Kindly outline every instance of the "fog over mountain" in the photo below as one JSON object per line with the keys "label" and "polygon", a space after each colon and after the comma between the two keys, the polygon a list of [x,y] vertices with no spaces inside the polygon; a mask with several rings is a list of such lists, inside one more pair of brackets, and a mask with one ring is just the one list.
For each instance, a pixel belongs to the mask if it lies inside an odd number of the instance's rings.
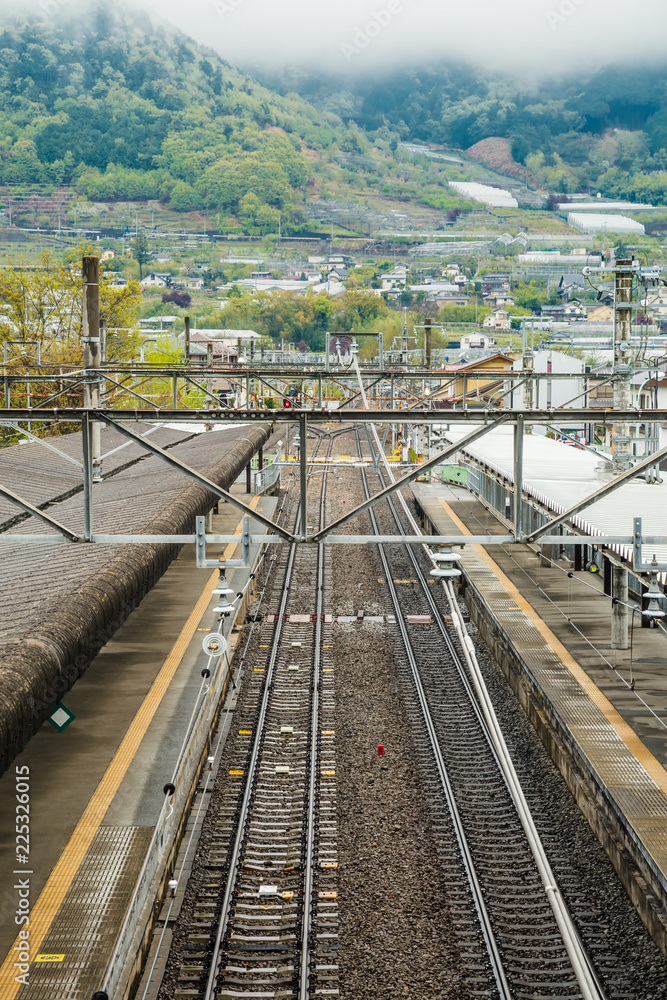
{"label": "fog over mountain", "polygon": [[[453,0],[336,0],[222,0],[127,0],[158,18],[167,20],[197,40],[214,48],[231,64],[276,69],[289,65],[342,75],[415,66],[443,58],[472,62],[489,70],[541,77],[579,70],[586,74],[598,67],[618,62],[635,62],[662,57],[667,26],[667,4],[662,0],[645,0],[632,12],[622,0]],[[32,0],[35,18],[47,22],[59,11],[77,12],[78,0]],[[3,0],[2,9],[26,15],[27,5],[17,0]]]}
{"label": "fog over mountain", "polygon": [[212,46],[230,62],[241,65],[261,62],[277,68],[289,63],[336,73],[363,72],[413,65],[445,57],[474,62],[491,70],[522,71],[542,76],[580,68],[585,72],[609,63],[658,57],[663,54],[667,20],[667,4],[662,0],[644,0],[634,15],[629,15],[627,4],[617,0],[452,0],[338,0],[334,5],[328,0],[197,0],[184,4],[179,0],[134,0],[152,6],[153,10],[202,42]]}

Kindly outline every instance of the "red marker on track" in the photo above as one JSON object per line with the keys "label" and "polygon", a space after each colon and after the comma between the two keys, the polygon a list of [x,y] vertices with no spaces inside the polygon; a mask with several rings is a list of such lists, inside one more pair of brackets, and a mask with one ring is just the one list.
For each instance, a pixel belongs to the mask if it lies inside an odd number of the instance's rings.
{"label": "red marker on track", "polygon": [[378,747],[378,757],[382,757],[384,753],[384,749],[383,744],[379,744]]}

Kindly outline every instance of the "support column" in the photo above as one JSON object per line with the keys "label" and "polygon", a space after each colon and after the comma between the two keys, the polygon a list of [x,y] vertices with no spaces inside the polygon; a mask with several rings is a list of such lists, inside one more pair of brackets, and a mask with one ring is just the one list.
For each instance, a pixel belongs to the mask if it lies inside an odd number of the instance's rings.
{"label": "support column", "polygon": [[307,534],[307,416],[304,414],[299,417],[300,423],[300,486],[301,508],[300,514],[301,528],[301,535],[303,539]]}
{"label": "support column", "polygon": [[[99,302],[99,258],[94,256],[84,256],[82,262],[83,297],[82,334],[84,361],[86,372],[83,390],[83,408],[100,408],[101,390],[100,376],[95,370],[101,367],[100,317]],[[92,482],[101,482],[102,463],[101,458],[101,427],[98,420],[90,423],[90,440],[92,468]]]}
{"label": "support column", "polygon": [[331,336],[329,330],[325,334],[325,371],[328,372],[330,371],[330,342]]}
{"label": "support column", "polygon": [[380,372],[384,372],[384,361],[383,338],[383,334],[381,331],[378,335],[379,353],[379,368]]}
{"label": "support column", "polygon": [[523,417],[518,417],[514,429],[514,532],[516,541],[520,541],[523,533],[522,522],[522,517],[523,467],[523,440],[524,422]]}
{"label": "support column", "polygon": [[83,488],[84,510],[84,539],[89,542],[92,538],[93,522],[92,493],[93,476],[92,449],[92,422],[88,413],[83,413],[82,418],[82,440],[83,462]]}
{"label": "support column", "polygon": [[432,347],[432,331],[431,322],[428,317],[425,322],[425,366],[427,371],[430,371],[431,367]]}
{"label": "support column", "polygon": [[[534,383],[532,373],[528,378],[525,388],[525,409],[531,410],[535,407],[534,396]],[[530,347],[524,351],[523,360],[524,371],[532,372],[534,365],[534,355]],[[532,434],[532,426],[528,423],[525,427],[525,433]]]}
{"label": "support column", "polygon": [[629,648],[629,610],[627,606],[628,602],[628,571],[625,567],[613,565],[612,578],[613,595],[619,603],[612,604],[612,621],[611,626],[612,630],[611,643],[613,649],[625,650]]}

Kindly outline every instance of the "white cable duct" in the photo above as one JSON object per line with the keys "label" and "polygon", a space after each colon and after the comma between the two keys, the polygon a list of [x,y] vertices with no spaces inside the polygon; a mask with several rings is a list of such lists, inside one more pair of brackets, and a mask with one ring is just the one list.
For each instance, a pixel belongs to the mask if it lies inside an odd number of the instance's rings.
{"label": "white cable duct", "polygon": [[[595,977],[564,901],[560,892],[523,792],[478,663],[474,645],[466,631],[451,580],[443,581],[443,586],[452,614],[452,618],[489,732],[490,737],[496,751],[500,765],[534,858],[584,1000],[604,1000],[604,996]],[[371,422],[370,427],[375,440],[379,456],[391,481],[395,483],[395,478],[384,453],[375,424]],[[423,534],[399,490],[397,496],[410,523],[417,535]],[[359,367],[355,357],[355,367],[365,408],[369,409]],[[425,541],[423,548],[435,564],[432,551]]]}

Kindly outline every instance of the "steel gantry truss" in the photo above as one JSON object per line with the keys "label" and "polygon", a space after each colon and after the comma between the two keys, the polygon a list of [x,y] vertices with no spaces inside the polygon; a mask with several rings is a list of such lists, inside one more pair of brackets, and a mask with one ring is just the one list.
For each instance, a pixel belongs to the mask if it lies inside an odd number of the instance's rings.
{"label": "steel gantry truss", "polygon": [[[554,410],[454,410],[444,411],[424,410],[397,411],[364,409],[328,411],[322,410],[124,410],[65,408],[63,409],[0,410],[0,423],[28,420],[36,424],[80,424],[82,432],[82,458],[84,533],[76,532],[0,483],[0,495],[53,530],[48,534],[0,534],[0,544],[51,544],[55,542],[95,544],[197,544],[201,564],[206,564],[206,546],[239,542],[239,536],[204,534],[201,519],[195,534],[150,535],[133,533],[99,534],[94,531],[93,424],[107,424],[129,440],[260,523],[266,533],[253,536],[251,541],[266,544],[290,543],[309,544],[424,543],[424,535],[367,536],[338,534],[344,525],[434,467],[444,463],[501,424],[514,428],[515,527],[512,535],[428,536],[430,545],[508,545],[539,540],[541,544],[562,544],[563,536],[550,532],[666,456],[667,447],[642,460],[528,536],[520,530],[523,475],[523,434],[525,423],[548,425],[554,420]],[[304,520],[297,535],[281,527],[191,467],[132,428],[136,422],[173,423],[205,423],[212,427],[232,423],[274,422],[299,424],[301,443],[307,440],[308,424],[402,424],[443,423],[468,425],[468,433],[415,467],[367,501],[311,535]],[[667,411],[654,410],[603,411],[584,409],[567,412],[575,419],[611,424],[639,420],[667,421]],[[568,536],[568,544],[595,545],[637,545],[636,533],[621,537],[601,536]],[[300,448],[302,507],[305,511],[307,448]],[[667,536],[643,537],[642,544],[667,544]]]}

